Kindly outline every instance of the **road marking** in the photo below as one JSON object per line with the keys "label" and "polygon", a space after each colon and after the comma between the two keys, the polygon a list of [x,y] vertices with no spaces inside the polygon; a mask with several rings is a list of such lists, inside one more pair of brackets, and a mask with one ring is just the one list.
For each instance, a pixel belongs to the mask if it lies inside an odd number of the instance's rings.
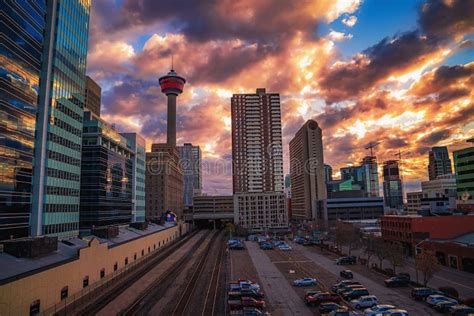
{"label": "road marking", "polygon": [[312,261],[310,260],[289,260],[285,261],[273,261],[271,262],[275,264],[288,263],[312,263]]}

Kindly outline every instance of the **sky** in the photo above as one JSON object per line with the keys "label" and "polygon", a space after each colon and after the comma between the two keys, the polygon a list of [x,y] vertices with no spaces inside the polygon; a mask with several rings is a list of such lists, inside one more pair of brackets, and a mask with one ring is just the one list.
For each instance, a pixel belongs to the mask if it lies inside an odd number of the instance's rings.
{"label": "sky", "polygon": [[337,178],[339,168],[351,164],[357,164],[368,152],[365,148],[369,142],[381,142],[374,150],[380,165],[383,160],[395,159],[395,153],[402,152],[402,169],[406,192],[420,189],[420,181],[427,180],[427,157],[431,146],[447,146],[450,151],[469,146],[466,139],[474,137],[474,1],[470,0],[257,0],[206,0],[196,1],[174,0],[94,0],[91,14],[87,73],[102,86],[102,117],[122,131],[141,133],[147,140],[147,145],[166,141],[166,98],[159,89],[158,78],[170,71],[172,54],[175,70],[187,80],[183,94],[178,97],[177,143],[200,145],[203,156],[203,190],[209,194],[227,194],[232,193],[230,96],[234,93],[253,93],[258,87],[281,95],[285,172],[288,172],[288,143],[307,119],[315,119],[323,130],[324,162],[332,166]]}

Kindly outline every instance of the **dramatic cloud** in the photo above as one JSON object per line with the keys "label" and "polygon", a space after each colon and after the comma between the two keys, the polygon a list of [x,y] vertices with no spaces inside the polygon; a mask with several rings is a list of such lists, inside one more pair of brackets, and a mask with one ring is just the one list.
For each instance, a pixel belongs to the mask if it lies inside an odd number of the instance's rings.
{"label": "dramatic cloud", "polygon": [[[226,194],[232,191],[231,163],[230,98],[233,93],[247,93],[261,87],[281,94],[285,172],[288,168],[288,144],[296,132],[307,119],[314,118],[323,129],[325,162],[331,164],[335,170],[349,163],[358,163],[368,152],[365,148],[370,141],[380,141],[375,151],[380,162],[393,158],[399,150],[403,151],[404,175],[410,188],[416,188],[415,179],[426,179],[426,153],[432,145],[448,145],[450,150],[462,147],[466,139],[474,134],[474,62],[448,66],[442,64],[456,52],[471,48],[474,18],[473,2],[461,0],[427,0],[419,6],[418,28],[390,35],[349,58],[343,59],[338,47],[340,41],[349,40],[344,45],[357,39],[347,32],[357,34],[350,28],[356,24],[360,0],[304,0],[300,1],[246,0],[165,1],[161,0],[95,0],[91,20],[91,39],[89,45],[88,71],[103,87],[103,118],[122,130],[140,132],[146,137],[149,148],[153,142],[164,142],[166,138],[166,100],[158,85],[158,77],[169,71],[172,55],[175,69],[188,80],[183,93],[178,99],[178,143],[189,142],[200,145],[203,152],[204,190],[212,194]],[[326,24],[331,31],[324,37],[318,37],[321,24]],[[340,18],[343,25],[328,25]]]}

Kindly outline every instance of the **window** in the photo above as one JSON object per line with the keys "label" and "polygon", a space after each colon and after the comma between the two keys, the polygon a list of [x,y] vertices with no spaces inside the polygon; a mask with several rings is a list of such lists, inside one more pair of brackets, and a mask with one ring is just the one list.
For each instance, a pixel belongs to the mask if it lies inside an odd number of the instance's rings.
{"label": "window", "polygon": [[125,260],[125,265],[129,264],[128,263],[128,257],[126,257]]}
{"label": "window", "polygon": [[104,278],[105,276],[105,269],[103,269],[105,268],[101,269],[100,274],[100,278]]}
{"label": "window", "polygon": [[137,258],[137,254],[135,252],[134,256],[134,260],[138,259]]}
{"label": "window", "polygon": [[144,250],[142,248],[141,256],[144,256]]}
{"label": "window", "polygon": [[34,300],[30,305],[30,316],[37,315],[39,314],[40,310],[40,300]]}
{"label": "window", "polygon": [[151,250],[149,246],[148,248],[148,252],[149,254]]}
{"label": "window", "polygon": [[85,278],[84,276],[83,283],[83,288],[86,288],[89,284],[89,278],[87,275]]}
{"label": "window", "polygon": [[62,300],[67,298],[68,296],[68,286],[66,286],[61,289],[60,298]]}
{"label": "window", "polygon": [[118,269],[118,265],[117,261],[114,265],[114,271],[117,271]]}

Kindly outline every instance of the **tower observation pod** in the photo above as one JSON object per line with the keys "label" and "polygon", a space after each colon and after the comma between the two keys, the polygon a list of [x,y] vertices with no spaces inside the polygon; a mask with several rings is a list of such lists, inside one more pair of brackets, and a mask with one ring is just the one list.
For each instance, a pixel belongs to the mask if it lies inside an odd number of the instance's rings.
{"label": "tower observation pod", "polygon": [[177,96],[183,92],[184,85],[186,81],[183,77],[179,76],[172,68],[168,74],[159,78],[159,82],[161,89],[162,93],[166,94],[167,98],[167,144],[171,146],[176,146],[176,100]]}

